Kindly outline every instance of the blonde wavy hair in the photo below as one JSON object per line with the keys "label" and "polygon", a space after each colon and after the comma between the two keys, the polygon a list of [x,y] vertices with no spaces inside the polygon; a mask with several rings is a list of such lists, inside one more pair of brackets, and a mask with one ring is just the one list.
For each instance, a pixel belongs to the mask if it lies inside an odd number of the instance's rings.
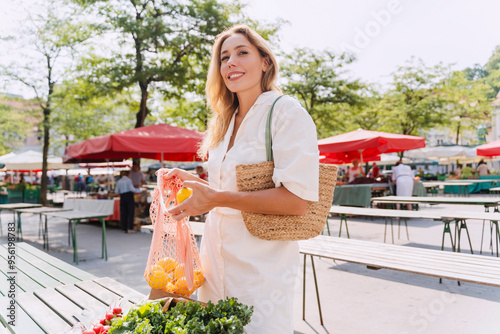
{"label": "blonde wavy hair", "polygon": [[257,32],[245,25],[236,25],[227,29],[218,35],[213,46],[210,64],[207,78],[206,89],[207,103],[211,111],[211,116],[208,127],[203,141],[198,151],[198,155],[203,159],[206,159],[208,151],[216,147],[224,138],[233,114],[238,107],[239,103],[236,93],[231,92],[226,86],[220,73],[221,61],[220,55],[222,46],[226,39],[235,34],[241,34],[246,37],[249,42],[258,49],[261,56],[267,60],[268,65],[262,77],[261,86],[263,92],[274,90],[280,91],[276,84],[276,80],[278,75],[278,65],[274,54],[266,41]]}

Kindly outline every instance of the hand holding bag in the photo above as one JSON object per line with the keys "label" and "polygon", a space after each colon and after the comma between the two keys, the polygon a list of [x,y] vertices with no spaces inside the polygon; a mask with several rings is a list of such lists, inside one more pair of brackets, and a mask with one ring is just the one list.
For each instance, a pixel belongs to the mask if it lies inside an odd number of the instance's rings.
{"label": "hand holding bag", "polygon": [[[301,216],[293,215],[276,215],[246,212],[241,211],[245,225],[251,235],[264,240],[305,240],[319,235],[323,229],[330,209],[332,204],[334,189],[336,184],[337,166],[325,164],[319,164],[319,202],[313,202],[309,201],[306,214]],[[276,188],[272,179],[274,170],[274,164],[272,148],[271,121],[274,107],[277,102],[283,96],[279,96],[274,102],[269,112],[266,127],[266,149],[267,161],[255,164],[241,165],[236,166],[237,189],[242,192],[248,192]]]}

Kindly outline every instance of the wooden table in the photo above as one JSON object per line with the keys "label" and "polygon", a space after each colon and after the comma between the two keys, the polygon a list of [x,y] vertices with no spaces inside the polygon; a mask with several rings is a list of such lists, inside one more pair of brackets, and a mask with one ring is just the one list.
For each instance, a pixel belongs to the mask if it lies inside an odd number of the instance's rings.
{"label": "wooden table", "polygon": [[[10,204],[0,204],[0,235],[4,234],[3,233],[2,231],[1,216],[1,211],[4,210],[10,210],[12,211],[16,209],[27,208],[39,207],[43,206],[41,204],[23,203],[12,203]],[[15,213],[14,211],[14,213],[14,224],[16,220]]]}
{"label": "wooden table", "polygon": [[428,182],[423,182],[423,186],[426,188],[432,188],[448,186],[458,186],[459,188],[459,195],[462,194],[465,196],[469,194],[468,191],[468,186],[474,184],[471,182],[447,182],[449,181],[443,182],[435,181],[432,181]]}
{"label": "wooden table", "polygon": [[[474,219],[479,220],[483,220],[483,224],[481,242],[481,248],[480,253],[482,253],[482,249],[484,233],[484,225],[485,221],[490,221],[490,248],[493,255],[493,235],[495,231],[496,255],[498,258],[499,256],[500,228],[499,230],[500,213],[496,212],[494,213],[484,212],[486,213],[481,213],[462,211],[454,211],[446,214],[442,216],[443,221],[455,221],[456,225],[455,233],[459,233],[454,238],[459,241],[461,236],[461,229],[465,228],[468,236],[471,249],[472,247],[470,240],[466,223],[467,220]],[[457,251],[460,251],[460,241],[457,244]]]}
{"label": "wooden table", "polygon": [[303,268],[303,319],[305,320],[306,255],[310,255],[317,299],[320,321],[323,324],[319,290],[313,257],[315,256],[365,265],[370,269],[388,269],[434,277],[443,278],[489,286],[500,287],[500,258],[460,253],[444,252],[437,250],[428,249],[349,239],[324,236],[318,236],[311,239],[299,241],[299,252],[304,255]]}
{"label": "wooden table", "polygon": [[69,209],[50,207],[36,207],[32,208],[12,209],[17,215],[17,241],[23,241],[22,230],[22,225],[21,214],[24,213],[39,214],[39,236],[44,236],[44,249],[46,246],[45,234],[43,234],[43,228],[42,213],[46,212],[50,212],[69,211]]}
{"label": "wooden table", "polygon": [[[409,240],[409,236],[407,222],[406,218],[421,218],[426,219],[441,220],[441,213],[437,212],[427,212],[404,210],[381,209],[352,207],[344,206],[332,206],[329,212],[331,213],[340,215],[340,223],[339,238],[341,235],[342,223],[345,223],[348,239],[349,235],[347,224],[347,215],[355,215],[375,217],[381,217],[385,218],[384,244],[386,241],[386,237],[388,218],[390,218],[392,237],[392,243],[394,243],[393,223],[392,218],[404,219],[407,233],[407,237]],[[398,233],[399,235],[399,228]]]}
{"label": "wooden table", "polygon": [[378,203],[411,204],[429,204],[433,205],[444,204],[467,205],[483,205],[488,212],[489,207],[493,207],[497,209],[500,202],[500,199],[491,197],[470,197],[466,198],[450,197],[421,197],[399,196],[386,196],[384,197],[380,197],[372,198],[372,203],[374,204]]}
{"label": "wooden table", "polygon": [[[123,298],[122,307],[125,313],[134,304],[139,302],[144,298],[142,294],[109,278],[98,278],[47,254],[25,243],[16,243],[15,247],[16,265],[13,271],[7,267],[8,245],[0,245],[0,255],[3,259],[0,271],[0,321],[10,332],[22,334],[52,333],[57,334],[66,332],[76,323],[81,322],[86,326],[95,321],[104,314],[108,307]],[[7,307],[11,305],[12,300],[15,319],[13,324]],[[14,277],[15,285],[10,285],[6,277]],[[14,290],[15,296],[9,296],[10,290]]]}
{"label": "wooden table", "polygon": [[106,235],[105,218],[109,216],[109,213],[95,212],[88,211],[72,210],[73,211],[55,212],[45,212],[41,214],[45,216],[45,222],[44,231],[47,249],[47,251],[49,247],[48,226],[47,221],[47,217],[62,218],[68,220],[68,244],[71,244],[71,240],[73,242],[73,246],[74,252],[73,261],[78,265],[77,238],[76,227],[82,220],[97,219],[101,222],[102,228],[102,256],[107,262],[107,250]]}

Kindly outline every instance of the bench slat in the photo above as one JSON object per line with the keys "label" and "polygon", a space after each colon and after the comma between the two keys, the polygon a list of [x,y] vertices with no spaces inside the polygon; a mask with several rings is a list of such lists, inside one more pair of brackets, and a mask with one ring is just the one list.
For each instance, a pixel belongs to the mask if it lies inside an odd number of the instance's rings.
{"label": "bench slat", "polygon": [[7,307],[11,301],[6,297],[0,297],[0,318],[2,318],[2,323],[3,321],[7,322],[4,325],[12,332],[20,334],[26,333],[33,334],[45,333],[24,310],[17,304],[15,312],[16,317],[15,326],[11,326],[7,323],[10,319],[6,317],[7,313]]}
{"label": "bench slat", "polygon": [[46,288],[48,289],[37,290],[32,293],[41,300],[51,309],[62,318],[67,322],[73,326],[80,320],[75,317],[81,313],[82,309],[52,288]]}
{"label": "bench slat", "polygon": [[[456,253],[425,249],[424,252],[409,246],[397,246],[408,248],[402,251],[399,249],[389,249],[382,247],[373,246],[369,247],[346,245],[342,244],[342,248],[336,245],[326,244],[321,242],[314,246],[310,246],[315,249],[322,248],[333,249],[337,252],[343,253],[350,252],[356,255],[364,253],[373,254],[379,254],[380,256],[389,260],[396,259],[400,259],[418,262],[420,259],[430,263],[453,263],[457,262],[461,265],[467,267],[471,270],[483,271],[489,273],[494,272],[500,275],[500,270],[498,261],[491,261],[491,259],[486,256],[477,257],[472,259],[467,257],[457,256]],[[455,256],[440,256],[445,254],[444,253],[450,254]],[[462,255],[464,253],[457,253]]]}
{"label": "bench slat", "polygon": [[[337,257],[355,257],[359,259],[364,258],[368,261],[368,260],[372,259],[380,261],[385,261],[389,263],[395,263],[393,265],[411,263],[415,266],[422,267],[434,268],[443,270],[447,270],[451,272],[460,272],[458,268],[462,271],[465,271],[486,277],[491,277],[493,278],[500,277],[500,269],[498,267],[487,267],[481,266],[481,262],[474,266],[464,264],[457,259],[453,261],[415,256],[412,254],[398,254],[382,251],[378,252],[360,249],[356,250],[350,250],[343,248],[333,248],[327,253]],[[301,250],[304,252],[308,251],[317,253],[321,252],[324,248],[319,247]]]}
{"label": "bench slat", "polygon": [[102,278],[94,279],[94,282],[120,295],[120,297],[125,298],[135,304],[139,303],[143,300],[145,296],[138,292],[107,277]]}
{"label": "bench slat", "polygon": [[28,244],[24,243],[18,243],[16,247],[39,258],[47,263],[72,276],[76,278],[80,281],[89,280],[96,278],[95,276],[89,273],[69,264],[46,253]]}
{"label": "bench slat", "polygon": [[46,305],[31,293],[23,293],[18,296],[17,300],[19,304],[23,309],[27,313],[32,317],[36,319],[39,326],[47,333],[65,333],[72,327],[64,321]]}
{"label": "bench slat", "polygon": [[[341,260],[376,267],[403,271],[431,276],[451,279],[495,286],[500,286],[500,277],[498,269],[500,265],[500,259],[460,253],[454,253],[394,245],[380,244],[369,242],[320,236],[316,238],[300,242],[300,253]],[[464,258],[468,260],[475,259],[477,263],[462,262]],[[446,258],[439,259],[439,256],[447,254]]]}
{"label": "bench slat", "polygon": [[471,270],[463,266],[459,263],[456,263],[452,266],[447,266],[444,261],[432,263],[415,262],[410,258],[389,258],[384,258],[377,254],[364,254],[348,252],[335,251],[329,254],[324,252],[323,249],[318,249],[317,251],[309,250],[308,254],[324,254],[320,256],[336,258],[338,260],[345,260],[349,262],[355,262],[368,265],[368,266],[384,268],[413,268],[416,270],[425,271],[440,272],[447,275],[464,275],[465,272],[471,279],[475,278],[477,280],[495,280],[500,283],[499,275],[495,273],[484,273],[480,271]]}
{"label": "bench slat", "polygon": [[[38,283],[44,287],[56,287],[62,283],[41,271],[37,268],[32,266],[30,263],[26,262],[23,258],[16,256],[16,263],[17,273],[23,273],[30,277],[30,278]],[[0,257],[1,257],[7,260],[8,252],[6,248],[0,246]]]}

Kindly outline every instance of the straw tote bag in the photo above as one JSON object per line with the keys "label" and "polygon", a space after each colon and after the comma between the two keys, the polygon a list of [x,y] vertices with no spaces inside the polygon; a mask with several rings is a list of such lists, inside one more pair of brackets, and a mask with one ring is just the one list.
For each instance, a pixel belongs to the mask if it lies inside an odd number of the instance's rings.
{"label": "straw tote bag", "polygon": [[[332,203],[334,190],[336,182],[337,168],[336,166],[324,164],[319,164],[319,202],[308,202],[307,210],[306,214],[301,216],[293,215],[277,215],[246,212],[241,211],[245,225],[251,235],[264,240],[281,240],[285,241],[299,240],[303,240],[315,237],[321,233],[324,227]],[[279,96],[274,102],[269,112],[266,125],[266,149],[267,161],[262,163],[242,165],[237,165],[236,170],[237,186],[239,191],[244,192],[258,191],[276,187],[272,179],[274,169],[274,165],[272,147],[271,124],[272,115],[275,104],[283,96]]]}

